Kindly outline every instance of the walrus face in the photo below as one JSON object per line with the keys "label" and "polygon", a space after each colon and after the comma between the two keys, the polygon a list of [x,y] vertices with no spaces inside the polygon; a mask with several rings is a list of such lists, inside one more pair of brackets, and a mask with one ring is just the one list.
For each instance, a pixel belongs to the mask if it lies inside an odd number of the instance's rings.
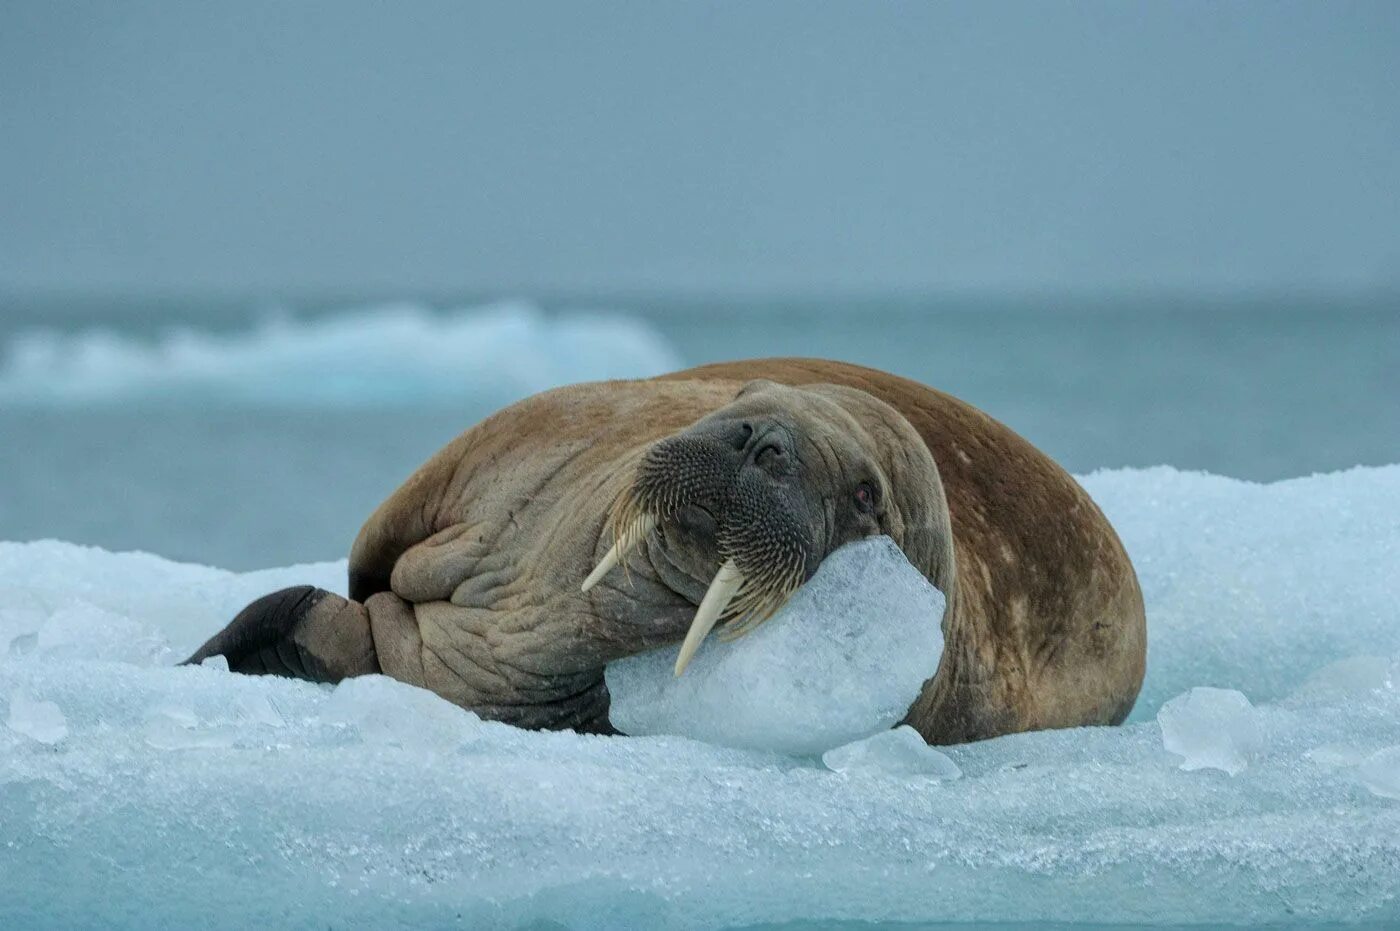
{"label": "walrus face", "polygon": [[932,494],[940,488],[931,457],[915,431],[897,412],[863,392],[825,384],[793,388],[762,381],[747,384],[735,400],[679,433],[656,442],[643,454],[632,482],[615,505],[612,517],[614,544],[582,585],[585,592],[643,541],[658,552],[650,561],[671,588],[700,603],[677,660],[676,674],[681,674],[703,639],[721,619],[728,622],[721,636],[737,638],[773,615],[832,551],[853,540],[885,532],[900,541],[906,526],[931,524]]}

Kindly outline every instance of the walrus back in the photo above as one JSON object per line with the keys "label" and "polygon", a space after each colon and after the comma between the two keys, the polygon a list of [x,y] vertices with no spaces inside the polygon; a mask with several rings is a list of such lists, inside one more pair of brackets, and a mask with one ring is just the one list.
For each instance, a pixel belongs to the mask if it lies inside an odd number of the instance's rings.
{"label": "walrus back", "polygon": [[[931,743],[963,742],[1028,729],[1119,723],[1131,709],[1145,670],[1145,625],[1141,594],[1130,560],[1103,514],[1069,474],[1012,430],[958,399],[907,379],[855,365],[806,359],[768,359],[710,365],[653,379],[568,386],[522,400],[469,429],[431,458],[368,519],[351,552],[349,600],[319,592],[284,592],[256,602],[202,650],[229,655],[231,668],[311,676],[319,681],[378,671],[427,688],[483,713],[523,725],[606,729],[606,695],[599,669],[558,677],[568,707],[536,720],[484,687],[500,684],[470,660],[480,646],[492,667],[500,650],[527,651],[545,641],[563,643],[569,669],[607,660],[588,633],[587,603],[576,594],[584,572],[539,576],[538,565],[584,567],[594,562],[608,508],[578,509],[579,502],[612,499],[617,461],[634,460],[648,445],[729,402],[746,382],[759,379],[795,386],[823,383],[859,389],[900,412],[928,448],[942,485],[955,564],[938,570],[950,606],[944,617],[945,651],[906,719]],[[512,670],[530,666],[512,653]]]}
{"label": "walrus back", "polygon": [[1145,670],[1146,632],[1142,598],[1136,574],[1118,536],[1093,500],[1063,468],[1004,424],[952,396],[900,376],[852,364],[813,359],[781,358],[712,364],[667,375],[662,379],[744,381],[761,378],[789,385],[831,383],[860,389],[898,409],[922,437],[939,468],[953,529],[958,582],[944,626],[947,644],[941,667],[907,718],[932,743],[955,743],[1030,729],[1121,723],[1133,707]]}

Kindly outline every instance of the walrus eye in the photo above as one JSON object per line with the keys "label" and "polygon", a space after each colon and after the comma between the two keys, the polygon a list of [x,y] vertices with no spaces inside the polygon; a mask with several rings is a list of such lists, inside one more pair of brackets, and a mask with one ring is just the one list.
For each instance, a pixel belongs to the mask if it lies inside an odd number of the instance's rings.
{"label": "walrus eye", "polygon": [[870,483],[862,482],[857,487],[855,491],[854,496],[857,505],[860,510],[865,513],[869,513],[874,510],[876,501],[874,490]]}

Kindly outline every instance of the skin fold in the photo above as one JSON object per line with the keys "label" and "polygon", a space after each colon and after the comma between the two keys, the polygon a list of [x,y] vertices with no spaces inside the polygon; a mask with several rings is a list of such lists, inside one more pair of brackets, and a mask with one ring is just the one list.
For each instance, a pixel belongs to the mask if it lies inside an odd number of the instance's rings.
{"label": "skin fold", "polygon": [[[225,654],[233,671],[290,675],[322,681],[378,672],[424,687],[484,716],[527,727],[609,732],[604,666],[610,660],[683,640],[720,565],[727,561],[750,583],[731,604],[759,610],[722,619],[719,634],[758,621],[844,542],[885,533],[947,598],[944,652],[906,718],[931,743],[954,743],[1032,729],[1122,722],[1132,707],[1145,671],[1145,620],[1138,581],[1120,541],[1098,508],[1065,470],[997,421],[949,395],[885,372],[823,360],[765,359],[706,366],[653,379],[574,385],[527,398],[472,427],[427,461],[368,519],[351,550],[349,598],[305,587],[259,598],[190,659]],[[647,533],[585,592],[581,586],[631,520],[645,512],[652,520]]]}

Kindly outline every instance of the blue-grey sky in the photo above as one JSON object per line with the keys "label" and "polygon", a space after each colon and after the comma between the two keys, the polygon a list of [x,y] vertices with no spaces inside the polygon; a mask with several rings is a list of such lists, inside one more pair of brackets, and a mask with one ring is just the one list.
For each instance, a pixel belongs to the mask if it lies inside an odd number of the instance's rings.
{"label": "blue-grey sky", "polygon": [[625,291],[728,292],[1001,288],[1371,286],[1400,280],[1400,3],[1182,2],[1124,3],[458,3],[66,2],[7,0],[0,8],[0,287],[95,291]]}

